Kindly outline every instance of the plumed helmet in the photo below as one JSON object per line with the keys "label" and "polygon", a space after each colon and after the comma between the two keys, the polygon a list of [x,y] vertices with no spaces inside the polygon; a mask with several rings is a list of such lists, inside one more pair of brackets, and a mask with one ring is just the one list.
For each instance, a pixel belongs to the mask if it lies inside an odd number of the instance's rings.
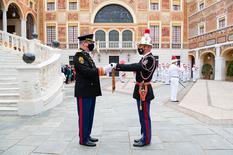
{"label": "plumed helmet", "polygon": [[172,56],[171,60],[172,62],[173,63],[178,61],[177,57],[176,56]]}
{"label": "plumed helmet", "polygon": [[144,33],[144,35],[141,39],[139,45],[145,45],[154,46],[152,44],[152,40],[150,36],[150,29],[146,29]]}

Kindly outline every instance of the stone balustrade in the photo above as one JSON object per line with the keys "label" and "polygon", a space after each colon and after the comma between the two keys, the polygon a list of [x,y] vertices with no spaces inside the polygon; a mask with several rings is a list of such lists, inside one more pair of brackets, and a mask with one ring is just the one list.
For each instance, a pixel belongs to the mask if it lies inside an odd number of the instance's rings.
{"label": "stone balustrade", "polygon": [[15,35],[0,31],[0,45],[8,49],[12,49],[12,51],[25,53],[30,52],[35,54],[36,60],[31,64],[20,66],[16,66],[18,73],[17,78],[19,82],[20,93],[20,99],[18,103],[18,115],[34,115],[38,114],[55,106],[62,102],[63,98],[62,87],[63,89],[63,77],[60,69],[61,67],[61,63],[60,59],[61,55],[57,53],[59,53],[59,49],[55,49],[42,44],[36,39],[32,40],[28,40],[24,38]]}

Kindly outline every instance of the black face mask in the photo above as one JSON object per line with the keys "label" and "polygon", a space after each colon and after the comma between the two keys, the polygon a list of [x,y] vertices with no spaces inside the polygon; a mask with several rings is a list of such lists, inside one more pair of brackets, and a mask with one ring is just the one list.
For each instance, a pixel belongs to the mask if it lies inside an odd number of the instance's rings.
{"label": "black face mask", "polygon": [[88,47],[89,51],[93,51],[93,50],[95,46],[92,42],[91,44],[88,44]]}
{"label": "black face mask", "polygon": [[141,56],[144,52],[144,49],[140,48],[138,48],[138,52]]}

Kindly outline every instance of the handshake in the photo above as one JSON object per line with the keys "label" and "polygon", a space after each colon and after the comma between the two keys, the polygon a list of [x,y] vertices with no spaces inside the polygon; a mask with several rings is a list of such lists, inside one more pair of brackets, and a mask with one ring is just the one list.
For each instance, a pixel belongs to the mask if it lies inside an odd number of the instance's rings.
{"label": "handshake", "polygon": [[109,74],[112,70],[113,69],[115,69],[117,64],[115,63],[111,63],[103,67],[103,69],[105,73],[105,74]]}

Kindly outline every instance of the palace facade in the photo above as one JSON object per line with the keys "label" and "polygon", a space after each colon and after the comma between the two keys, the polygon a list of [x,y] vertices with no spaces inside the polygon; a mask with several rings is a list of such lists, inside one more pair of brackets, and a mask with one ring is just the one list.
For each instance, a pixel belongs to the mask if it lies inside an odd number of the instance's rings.
{"label": "palace facade", "polygon": [[0,0],[0,29],[26,38],[31,39],[33,32],[39,33],[39,40],[45,44],[51,46],[53,40],[59,40],[63,55],[63,62],[72,64],[72,57],[79,47],[78,43],[77,36],[90,33],[94,33],[98,52],[94,56],[95,62],[99,65],[104,65],[113,62],[117,62],[124,60],[129,63],[137,61],[140,57],[137,53],[137,43],[142,36],[146,28],[150,28],[153,42],[153,53],[156,57],[159,64],[166,63],[170,63],[171,56],[175,55],[179,58],[181,63],[189,64],[191,67],[194,63],[201,68],[203,64],[208,63],[212,65],[214,69],[214,73],[211,78],[218,80],[225,80],[225,75],[227,66],[230,60],[233,60],[233,47],[232,43],[233,37],[233,18],[229,18],[233,16],[233,0]]}

